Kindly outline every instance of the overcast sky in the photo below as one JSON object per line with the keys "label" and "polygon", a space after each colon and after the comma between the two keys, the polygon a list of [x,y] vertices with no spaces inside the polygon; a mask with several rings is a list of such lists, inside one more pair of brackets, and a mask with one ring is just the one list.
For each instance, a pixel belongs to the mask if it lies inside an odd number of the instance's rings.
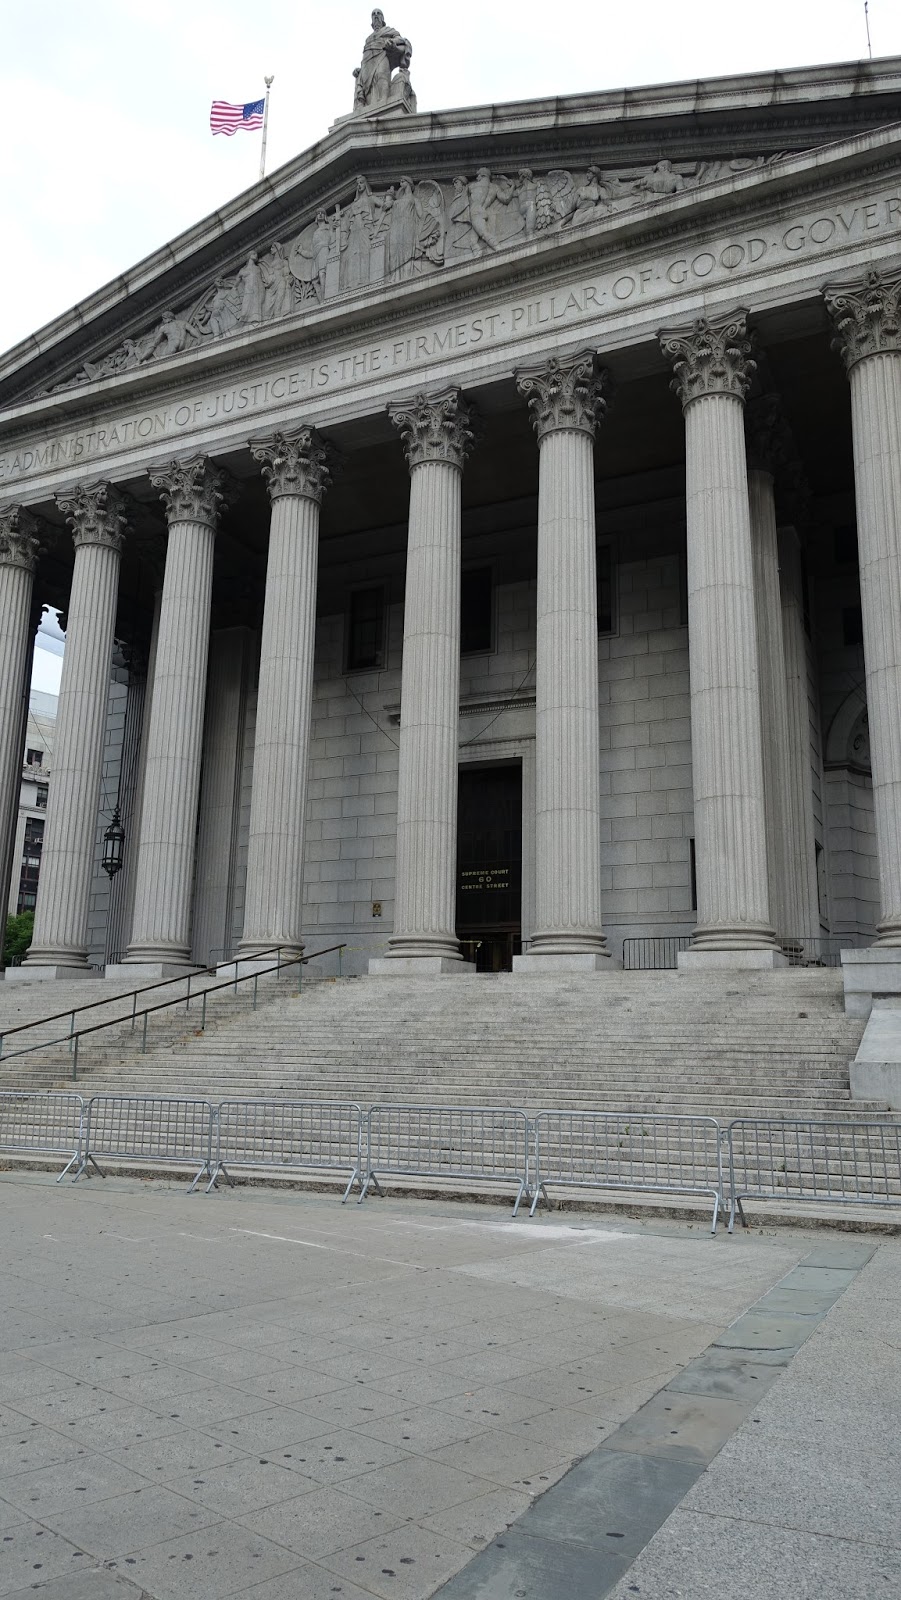
{"label": "overcast sky", "polygon": [[[37,0],[4,6],[0,93],[5,110],[5,136],[0,147],[0,183],[8,222],[0,297],[0,351],[8,348],[257,180],[260,135],[211,136],[209,106],[214,97],[241,103],[263,95],[265,73],[274,74],[267,168],[270,172],[324,136],[332,120],[352,109],[352,69],[359,61],[372,7],[363,0],[304,4],[273,0]],[[866,57],[864,0],[629,0],[517,0],[387,0],[386,19],[413,40],[412,77],[422,111]],[[901,54],[901,0],[869,0],[873,56]]]}

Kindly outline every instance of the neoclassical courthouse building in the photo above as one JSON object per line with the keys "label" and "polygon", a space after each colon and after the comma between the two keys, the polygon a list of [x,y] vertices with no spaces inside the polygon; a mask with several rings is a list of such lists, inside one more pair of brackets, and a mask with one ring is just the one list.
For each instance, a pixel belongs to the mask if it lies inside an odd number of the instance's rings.
{"label": "neoclassical courthouse building", "polygon": [[[139,979],[272,949],[347,945],[349,971],[453,973],[472,969],[604,970],[634,935],[692,935],[689,965],[774,967],[785,944],[831,935],[898,970],[901,942],[901,60],[891,59],[431,113],[416,110],[408,42],[375,12],[350,111],[312,148],[8,353],[0,364],[0,794],[7,837],[21,765],[23,703],[39,606],[60,606],[67,637],[33,940],[21,978],[72,975],[104,962]],[[98,862],[114,807],[124,824],[124,867],[109,883]]]}

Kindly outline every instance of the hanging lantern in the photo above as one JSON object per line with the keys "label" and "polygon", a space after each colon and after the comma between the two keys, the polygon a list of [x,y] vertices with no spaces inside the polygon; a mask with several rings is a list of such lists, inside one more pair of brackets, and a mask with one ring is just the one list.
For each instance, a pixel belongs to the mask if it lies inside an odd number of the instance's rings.
{"label": "hanging lantern", "polygon": [[103,869],[111,879],[119,872],[123,864],[125,834],[121,821],[120,812],[117,805],[110,823],[103,835],[103,853],[101,863]]}

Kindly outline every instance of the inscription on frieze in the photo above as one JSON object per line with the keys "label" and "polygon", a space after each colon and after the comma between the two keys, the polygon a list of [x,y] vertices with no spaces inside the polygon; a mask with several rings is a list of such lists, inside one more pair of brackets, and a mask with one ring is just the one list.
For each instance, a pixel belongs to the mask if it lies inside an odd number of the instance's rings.
{"label": "inscription on frieze", "polygon": [[543,332],[600,337],[603,319],[624,309],[669,309],[681,291],[732,284],[806,258],[824,257],[824,271],[834,270],[836,246],[901,236],[901,189],[872,199],[836,206],[743,234],[697,240],[691,249],[643,261],[547,292],[495,303],[490,310],[422,326],[391,339],[333,351],[327,357],[272,365],[252,381],[186,394],[183,399],[110,419],[91,428],[25,444],[0,455],[0,483],[10,483],[141,447],[208,432],[215,427],[232,428],[245,419],[257,429],[262,418],[296,402],[427,369],[462,353],[497,348]]}

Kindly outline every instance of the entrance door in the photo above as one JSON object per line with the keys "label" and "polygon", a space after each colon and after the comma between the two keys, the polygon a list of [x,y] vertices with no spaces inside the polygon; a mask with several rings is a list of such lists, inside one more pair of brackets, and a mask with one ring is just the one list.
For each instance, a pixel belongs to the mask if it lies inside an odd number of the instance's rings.
{"label": "entrance door", "polygon": [[474,961],[478,971],[494,972],[512,969],[512,959],[521,949],[522,783],[521,763],[483,767],[462,766],[459,772],[458,826],[457,931],[465,959]]}

